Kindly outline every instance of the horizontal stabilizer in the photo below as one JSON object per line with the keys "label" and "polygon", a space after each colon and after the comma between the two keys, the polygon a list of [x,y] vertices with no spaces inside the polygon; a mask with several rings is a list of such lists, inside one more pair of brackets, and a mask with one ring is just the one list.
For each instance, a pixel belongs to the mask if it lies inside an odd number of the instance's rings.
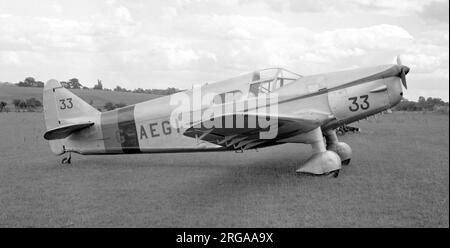
{"label": "horizontal stabilizer", "polygon": [[83,123],[73,124],[68,124],[60,126],[56,128],[49,130],[45,132],[44,137],[46,140],[50,140],[63,139],[67,137],[71,134],[82,129],[89,127],[95,124],[93,123],[95,122],[87,122]]}

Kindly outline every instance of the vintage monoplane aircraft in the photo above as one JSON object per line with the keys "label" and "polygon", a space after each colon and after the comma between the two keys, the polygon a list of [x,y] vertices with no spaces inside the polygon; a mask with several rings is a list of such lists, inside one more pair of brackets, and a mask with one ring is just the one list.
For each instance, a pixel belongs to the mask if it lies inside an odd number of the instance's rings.
{"label": "vintage monoplane aircraft", "polygon": [[[243,151],[287,143],[304,143],[312,145],[312,155],[300,167],[297,172],[320,175],[329,174],[337,175],[342,165],[349,164],[352,154],[351,148],[345,143],[338,141],[335,129],[343,125],[357,121],[386,110],[399,103],[402,98],[402,85],[407,88],[405,76],[410,69],[402,64],[398,56],[396,64],[392,64],[307,76],[302,76],[280,68],[266,69],[245,74],[227,80],[195,87],[190,90],[105,112],[99,111],[66,89],[57,80],[49,80],[44,87],[44,107],[46,130],[44,138],[48,140],[52,151],[59,156],[68,152],[68,156],[63,158],[62,163],[71,163],[71,153],[88,154],[170,153],[181,152],[231,151]],[[251,99],[270,99],[257,104]],[[264,136],[260,134],[272,130],[272,134]]]}

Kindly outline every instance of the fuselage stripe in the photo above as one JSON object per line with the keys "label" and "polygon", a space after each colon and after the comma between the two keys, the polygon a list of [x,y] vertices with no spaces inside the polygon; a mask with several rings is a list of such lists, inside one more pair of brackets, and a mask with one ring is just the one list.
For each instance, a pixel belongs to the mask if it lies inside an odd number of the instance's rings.
{"label": "fuselage stripe", "polygon": [[105,112],[101,113],[101,127],[104,139],[104,145],[106,153],[136,153],[140,152],[140,150],[136,128],[134,113],[135,105],[131,105],[126,107]]}
{"label": "fuselage stripe", "polygon": [[123,108],[118,109],[118,124],[119,132],[121,137],[121,141],[122,151],[125,153],[135,153],[140,152],[138,137],[134,115],[134,111],[135,105],[131,105]]}

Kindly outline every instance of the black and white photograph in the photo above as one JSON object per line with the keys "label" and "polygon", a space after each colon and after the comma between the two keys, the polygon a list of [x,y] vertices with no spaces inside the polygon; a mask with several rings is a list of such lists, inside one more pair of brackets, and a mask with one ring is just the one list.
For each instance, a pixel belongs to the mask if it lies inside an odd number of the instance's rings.
{"label": "black and white photograph", "polygon": [[[95,0],[0,0],[0,228],[132,228],[177,229],[169,242],[186,247],[201,247],[242,244],[270,247],[281,239],[269,229],[340,228],[449,228],[449,0],[439,0]],[[212,235],[191,228],[227,228]]]}

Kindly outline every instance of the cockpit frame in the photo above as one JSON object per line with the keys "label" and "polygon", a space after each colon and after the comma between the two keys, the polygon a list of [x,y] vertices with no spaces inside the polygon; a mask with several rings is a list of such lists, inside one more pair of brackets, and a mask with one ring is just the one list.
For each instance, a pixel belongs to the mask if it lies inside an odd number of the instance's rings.
{"label": "cockpit frame", "polygon": [[[283,86],[288,84],[303,77],[298,74],[282,68],[268,68],[263,70],[253,72],[253,81],[249,82],[250,86],[249,91],[249,96],[257,96],[261,94],[268,94]],[[270,74],[267,76],[264,74]]]}

